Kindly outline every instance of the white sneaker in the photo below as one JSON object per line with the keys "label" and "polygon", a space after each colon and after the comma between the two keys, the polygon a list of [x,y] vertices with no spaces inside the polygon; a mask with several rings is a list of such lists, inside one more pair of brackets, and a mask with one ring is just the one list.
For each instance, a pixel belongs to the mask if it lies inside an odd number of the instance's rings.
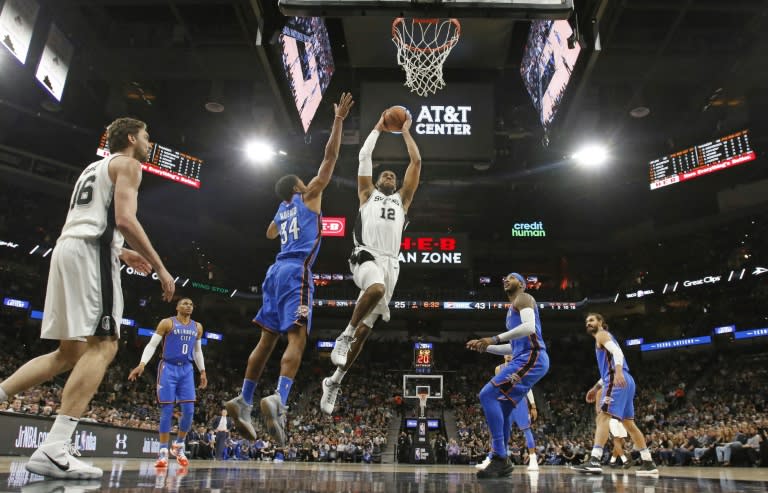
{"label": "white sneaker", "polygon": [[267,429],[279,447],[284,447],[286,443],[286,417],[287,407],[282,404],[281,396],[277,393],[261,399],[260,404],[261,411],[266,423]]}
{"label": "white sneaker", "polygon": [[100,469],[89,465],[74,457],[80,455],[79,451],[67,440],[66,442],[57,442],[39,447],[32,455],[25,468],[32,473],[60,479],[100,479],[104,472]]}
{"label": "white sneaker", "polygon": [[102,489],[101,481],[96,479],[85,480],[69,479],[67,480],[42,480],[29,483],[21,488],[22,493],[49,493],[53,492],[62,493],[83,493],[89,491],[98,491]]}
{"label": "white sneaker", "polygon": [[355,340],[352,336],[347,336],[342,333],[335,341],[335,345],[331,353],[331,360],[334,365],[340,368],[344,367],[347,363],[347,356],[350,349],[351,345]]}
{"label": "white sneaker", "polygon": [[256,432],[253,426],[251,418],[252,410],[253,406],[246,403],[241,395],[225,403],[226,408],[229,416],[233,418],[236,427],[240,433],[250,440],[257,440]]}
{"label": "white sneaker", "polygon": [[321,411],[326,414],[331,415],[333,412],[340,387],[340,384],[334,382],[329,378],[325,378],[322,382],[322,386],[323,392],[320,405]]}
{"label": "white sneaker", "polygon": [[479,470],[483,470],[490,464],[491,460],[491,456],[487,455],[483,462],[479,463],[475,465],[475,468]]}
{"label": "white sneaker", "polygon": [[530,455],[529,458],[530,458],[528,468],[528,472],[538,472],[539,470],[539,466],[538,461],[536,455]]}

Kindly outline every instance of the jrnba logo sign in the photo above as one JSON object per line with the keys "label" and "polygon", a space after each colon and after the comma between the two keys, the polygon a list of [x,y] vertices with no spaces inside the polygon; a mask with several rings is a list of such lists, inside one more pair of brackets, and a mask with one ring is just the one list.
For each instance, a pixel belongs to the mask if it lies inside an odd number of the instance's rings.
{"label": "jrnba logo sign", "polygon": [[546,237],[546,232],[542,222],[538,221],[539,222],[523,223],[515,223],[512,228],[512,237]]}

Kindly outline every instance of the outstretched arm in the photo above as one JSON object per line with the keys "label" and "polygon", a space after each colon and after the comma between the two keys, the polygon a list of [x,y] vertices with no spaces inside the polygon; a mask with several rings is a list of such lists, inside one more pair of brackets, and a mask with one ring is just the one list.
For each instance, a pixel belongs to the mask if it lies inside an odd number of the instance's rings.
{"label": "outstretched arm", "polygon": [[159,323],[155,332],[145,347],[139,365],[130,372],[128,379],[132,381],[136,380],[143,372],[146,365],[152,358],[158,345],[159,345],[165,335],[167,335],[172,329],[172,325],[170,319],[165,318]]}
{"label": "outstretched arm", "polygon": [[366,202],[374,190],[374,184],[372,178],[372,154],[379,136],[383,129],[383,112],[382,115],[371,132],[366,139],[359,153],[358,184],[358,194],[361,207]]}
{"label": "outstretched arm", "polygon": [[407,147],[410,160],[408,167],[405,174],[403,184],[400,193],[403,200],[403,206],[406,213],[412,201],[420,180],[421,164],[421,159],[420,152],[417,145],[410,132],[410,128],[412,123],[412,119],[409,112],[408,117],[402,128],[402,134]]}
{"label": "outstretched arm", "polygon": [[307,186],[307,190],[304,194],[304,202],[310,209],[319,212],[320,205],[318,200],[330,181],[338,158],[342,131],[343,122],[354,102],[350,93],[343,93],[339,102],[334,104],[335,117],[330,136],[325,149],[324,157],[319,169],[317,176],[312,179]]}
{"label": "outstretched arm", "polygon": [[521,323],[512,329],[493,337],[469,341],[466,346],[469,349],[484,353],[491,345],[499,345],[500,343],[529,336],[535,332],[535,320],[534,301],[532,297],[526,293],[524,293],[515,299],[514,306],[520,313]]}

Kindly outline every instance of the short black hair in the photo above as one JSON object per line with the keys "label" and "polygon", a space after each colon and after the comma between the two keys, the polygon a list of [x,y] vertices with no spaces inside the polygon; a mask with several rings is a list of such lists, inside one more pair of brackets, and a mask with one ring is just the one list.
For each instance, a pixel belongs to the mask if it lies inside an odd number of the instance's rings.
{"label": "short black hair", "polygon": [[194,304],[194,302],[191,298],[187,297],[181,297],[177,302],[177,307],[182,301],[187,300],[188,300]]}
{"label": "short black hair", "polygon": [[275,188],[275,192],[280,199],[286,201],[290,201],[295,191],[293,190],[299,179],[296,175],[291,174],[281,177],[276,183]]}

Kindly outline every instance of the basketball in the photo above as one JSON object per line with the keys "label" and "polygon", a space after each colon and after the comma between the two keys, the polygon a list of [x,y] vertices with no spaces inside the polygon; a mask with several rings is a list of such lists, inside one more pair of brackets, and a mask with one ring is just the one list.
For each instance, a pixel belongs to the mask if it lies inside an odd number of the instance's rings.
{"label": "basketball", "polygon": [[408,110],[402,106],[397,105],[391,107],[384,111],[383,117],[384,121],[384,129],[389,132],[396,133],[401,131],[403,125],[407,119],[409,114]]}

